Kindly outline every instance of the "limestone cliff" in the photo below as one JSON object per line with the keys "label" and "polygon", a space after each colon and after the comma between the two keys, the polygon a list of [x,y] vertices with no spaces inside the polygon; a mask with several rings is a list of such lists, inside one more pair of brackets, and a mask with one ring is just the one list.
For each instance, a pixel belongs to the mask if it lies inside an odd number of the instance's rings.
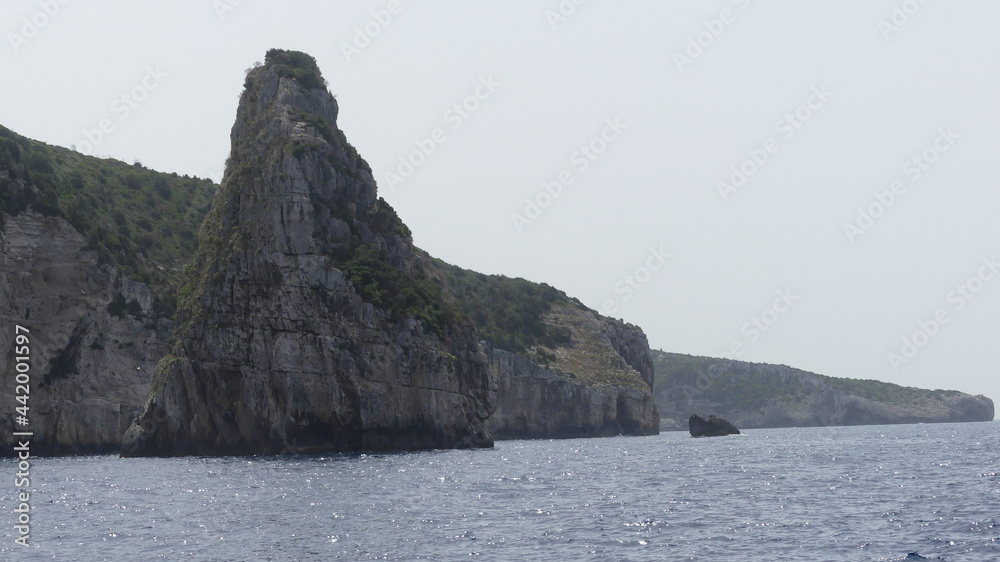
{"label": "limestone cliff", "polygon": [[[491,351],[491,365],[498,378],[497,409],[489,421],[489,429],[497,439],[594,437],[618,435],[651,435],[659,432],[659,416],[651,392],[652,367],[647,353],[641,353],[647,339],[639,328],[601,317],[594,312],[581,307],[562,306],[545,315],[548,323],[569,329],[570,342],[541,353],[554,355],[554,359],[537,363],[531,357],[497,349]],[[627,348],[632,354],[623,355],[615,348]]]}
{"label": "limestone cliff", "polygon": [[435,266],[412,246],[409,232],[378,194],[371,171],[337,127],[338,103],[326,89],[313,59],[301,53],[273,50],[264,65],[249,72],[232,133],[232,148],[222,185],[199,237],[200,243],[187,283],[180,291],[178,327],[171,352],[159,363],[145,410],[124,435],[123,455],[246,454],[491,446],[485,421],[493,411],[496,383],[474,327],[460,315],[443,292]]}
{"label": "limestone cliff", "polygon": [[652,395],[653,371],[647,339],[640,328],[604,317],[548,285],[496,275],[485,275],[436,261],[448,285],[467,315],[473,319],[489,346],[490,365],[498,380],[497,407],[487,426],[496,439],[587,437],[618,435],[646,435],[659,433],[659,419]]}
{"label": "limestone cliff", "polygon": [[13,368],[15,324],[29,329],[30,383],[27,425],[14,424],[14,380],[0,389],[0,402],[6,405],[0,420],[0,437],[10,442],[11,431],[33,431],[32,452],[45,455],[98,453],[116,451],[128,422],[143,408],[157,361],[165,354],[172,326],[173,290],[182,268],[194,251],[194,231],[207,210],[216,187],[211,181],[149,170],[142,165],[86,156],[74,151],[29,139],[0,126],[0,339],[7,367]]}
{"label": "limestone cliff", "polygon": [[110,265],[98,265],[97,253],[83,247],[87,244],[81,235],[62,218],[43,216],[31,210],[6,218],[0,241],[0,308],[5,327],[0,333],[0,349],[8,350],[4,364],[13,365],[15,323],[29,329],[31,380],[28,427],[14,426],[12,416],[15,403],[13,377],[0,390],[0,402],[8,406],[0,424],[0,440],[12,444],[11,431],[33,431],[32,452],[46,455],[116,451],[128,422],[142,409],[157,360],[164,354],[171,323],[153,312],[153,295],[145,285],[126,279]]}
{"label": "limestone cliff", "polygon": [[655,395],[666,429],[681,429],[692,412],[716,413],[742,428],[779,427],[985,421],[993,420],[994,405],[991,399],[955,391],[919,389],[871,380],[859,380],[828,377],[780,365],[771,365],[652,351],[656,372]]}

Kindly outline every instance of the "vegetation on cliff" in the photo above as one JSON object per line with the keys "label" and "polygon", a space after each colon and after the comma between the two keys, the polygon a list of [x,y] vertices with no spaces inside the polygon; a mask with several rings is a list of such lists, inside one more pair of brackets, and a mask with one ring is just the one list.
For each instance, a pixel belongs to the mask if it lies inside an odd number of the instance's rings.
{"label": "vegetation on cliff", "polygon": [[211,204],[217,186],[209,180],[156,172],[137,163],[130,165],[117,160],[96,158],[29,139],[0,126],[0,222],[3,213],[15,215],[30,207],[44,215],[64,217],[88,241],[88,248],[97,252],[101,261],[119,268],[127,277],[150,285],[166,312],[170,313],[173,289],[181,278],[183,265],[189,260],[196,247],[196,232]]}
{"label": "vegetation on cliff", "polygon": [[302,52],[277,49],[271,49],[266,53],[265,64],[280,76],[291,78],[299,82],[304,88],[325,88],[328,84],[323,78],[314,57]]}
{"label": "vegetation on cliff", "polygon": [[[555,304],[565,303],[582,307],[579,301],[569,298],[565,293],[546,284],[498,275],[488,275],[468,270],[434,259],[435,264],[467,317],[475,323],[481,337],[497,348],[517,353],[524,353],[538,346],[553,348],[570,344],[570,334],[568,329],[545,323],[545,315],[550,312]],[[539,350],[541,362],[545,363],[545,350]]]}
{"label": "vegetation on cliff", "polygon": [[800,403],[812,389],[808,388],[804,379],[784,375],[776,372],[716,373],[709,368],[719,360],[711,358],[652,351],[651,356],[654,368],[654,392],[659,391],[661,395],[671,390],[683,389],[699,398],[718,404],[721,412],[740,410],[759,410],[771,402]]}
{"label": "vegetation on cliff", "polygon": [[444,299],[440,283],[424,275],[408,274],[392,266],[386,251],[371,243],[358,244],[347,259],[337,265],[346,273],[364,301],[391,312],[395,320],[407,315],[412,315],[440,337],[444,339],[448,326],[455,324],[459,318],[458,310]]}
{"label": "vegetation on cliff", "polygon": [[476,326],[480,336],[495,348],[523,355],[565,378],[582,384],[627,387],[643,392],[649,392],[649,386],[613,347],[602,323],[607,321],[583,305],[580,301],[549,285],[500,275],[488,275],[464,269],[435,259],[434,263],[442,275],[450,292],[457,301],[463,312]]}

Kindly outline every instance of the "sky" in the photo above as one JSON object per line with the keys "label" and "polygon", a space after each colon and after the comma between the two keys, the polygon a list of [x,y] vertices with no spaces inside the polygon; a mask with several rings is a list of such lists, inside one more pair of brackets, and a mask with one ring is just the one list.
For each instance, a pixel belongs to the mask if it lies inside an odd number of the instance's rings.
{"label": "sky", "polygon": [[600,0],[354,1],[177,0],[170,2],[16,0],[0,7],[5,88],[0,88],[0,124],[31,138],[160,170],[221,180],[245,72],[274,46],[313,54],[340,105],[339,126],[373,168],[381,193],[412,231],[415,243],[433,255],[468,269],[549,283],[603,313],[643,327],[653,349],[791,366],[832,376],[882,380],[908,386],[954,389],[1000,399],[996,344],[1000,331],[1000,185],[1000,110],[995,99],[1000,79],[1000,3],[987,1],[841,0],[834,2],[731,0],[704,1]]}

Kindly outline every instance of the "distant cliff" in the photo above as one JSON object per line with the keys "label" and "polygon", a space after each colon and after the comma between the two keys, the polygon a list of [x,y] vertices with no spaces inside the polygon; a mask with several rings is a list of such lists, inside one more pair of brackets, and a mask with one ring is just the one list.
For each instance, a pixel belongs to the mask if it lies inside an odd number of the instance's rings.
{"label": "distant cliff", "polygon": [[377,193],[372,171],[337,128],[338,104],[326,88],[314,60],[303,53],[271,50],[264,65],[249,72],[232,133],[232,150],[215,204],[205,222],[189,278],[179,292],[179,325],[171,352],[158,365],[146,410],[124,435],[123,455],[241,454],[468,447],[492,446],[485,422],[493,410],[496,384],[474,328],[444,296],[434,265],[413,247],[409,231]]}
{"label": "distant cliff", "polygon": [[716,414],[743,428],[950,422],[987,421],[994,419],[994,404],[989,398],[953,391],[920,389],[876,381],[828,377],[780,365],[770,365],[654,351],[652,357],[656,375],[654,392],[665,429],[684,429],[691,413]]}
{"label": "distant cliff", "polygon": [[495,412],[488,421],[490,432],[499,439],[589,437],[619,435],[646,435],[659,433],[659,420],[652,394],[653,372],[646,335],[637,327],[604,317],[548,285],[495,275],[485,275],[437,262],[448,286],[465,312],[476,324],[489,346],[490,365],[497,378],[498,389]]}

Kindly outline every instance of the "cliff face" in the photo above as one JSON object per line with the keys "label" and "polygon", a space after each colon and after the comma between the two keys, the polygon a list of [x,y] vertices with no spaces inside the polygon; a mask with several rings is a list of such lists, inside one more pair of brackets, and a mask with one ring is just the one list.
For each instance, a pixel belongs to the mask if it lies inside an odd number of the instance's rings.
{"label": "cliff face", "polygon": [[[33,212],[23,212],[15,216],[7,216],[0,240],[0,309],[0,316],[12,323],[0,332],[0,349],[9,350],[4,364],[13,365],[14,323],[29,329],[31,378],[29,426],[14,426],[10,415],[0,420],[0,439],[13,443],[12,431],[33,431],[32,450],[44,455],[107,452],[116,450],[128,422],[142,409],[157,360],[164,354],[171,323],[153,313],[153,295],[145,285],[126,279],[113,266],[98,266],[97,253],[85,249],[84,238],[62,218],[46,217]],[[14,408],[13,377],[0,390],[0,401]]]}
{"label": "cliff face", "polygon": [[875,381],[833,378],[778,365],[755,364],[731,360],[691,356],[653,351],[652,355],[656,369],[655,397],[664,418],[665,429],[682,429],[690,413],[716,413],[742,428],[953,422],[990,421],[994,415],[994,404],[989,398],[952,391],[919,389]]}
{"label": "cliff face", "polygon": [[0,389],[0,398],[12,409],[0,422],[0,437],[9,440],[12,431],[33,431],[32,450],[44,455],[97,453],[117,450],[126,424],[143,408],[157,360],[167,351],[175,280],[194,249],[193,230],[201,221],[216,187],[210,181],[156,172],[135,164],[85,156],[73,151],[31,140],[0,126],[0,318],[4,319],[0,342],[8,365],[13,366],[15,324],[29,329],[30,368],[29,425],[13,425],[14,381]]}
{"label": "cliff face", "polygon": [[497,409],[488,422],[490,430],[497,439],[591,437],[617,435],[651,435],[659,432],[659,416],[650,390],[652,386],[652,370],[646,337],[639,328],[602,317],[586,308],[564,303],[555,306],[544,318],[545,324],[567,330],[569,337],[568,343],[526,356],[497,349],[491,351],[491,365],[498,378]]}
{"label": "cliff face", "polygon": [[497,439],[588,437],[615,435],[645,435],[659,433],[659,419],[652,395],[653,369],[646,337],[640,328],[601,316],[559,290],[545,284],[497,275],[486,275],[436,261],[450,292],[454,294],[464,313],[475,322],[481,336],[489,345],[490,365],[498,380],[497,407],[487,426]]}
{"label": "cliff face", "polygon": [[179,326],[171,353],[159,363],[145,411],[127,430],[121,447],[124,455],[240,454],[491,446],[485,422],[494,409],[496,384],[475,330],[443,295],[435,266],[412,247],[409,233],[385,202],[378,198],[371,171],[336,126],[338,104],[325,88],[314,61],[301,53],[271,51],[264,66],[250,71],[232,134],[232,153],[213,209],[206,220],[188,284],[180,290]]}

